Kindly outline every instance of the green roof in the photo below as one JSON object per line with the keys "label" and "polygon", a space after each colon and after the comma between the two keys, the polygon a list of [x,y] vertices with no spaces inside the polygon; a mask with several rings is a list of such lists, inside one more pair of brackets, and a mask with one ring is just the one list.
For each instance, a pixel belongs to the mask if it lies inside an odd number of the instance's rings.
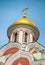
{"label": "green roof", "polygon": [[38,61],[37,60],[33,55],[34,61]]}

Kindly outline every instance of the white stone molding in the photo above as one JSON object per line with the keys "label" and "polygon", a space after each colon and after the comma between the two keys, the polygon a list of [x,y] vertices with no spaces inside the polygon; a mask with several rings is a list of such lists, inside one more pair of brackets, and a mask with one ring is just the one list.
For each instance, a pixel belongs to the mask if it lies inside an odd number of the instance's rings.
{"label": "white stone molding", "polygon": [[31,47],[32,49],[34,47],[34,43],[29,43],[26,47],[26,49],[24,50],[29,51]]}
{"label": "white stone molding", "polygon": [[32,62],[31,65],[45,65],[45,60],[40,60],[38,61]]}
{"label": "white stone molding", "polygon": [[30,38],[30,42],[33,42],[33,36],[30,32],[30,36],[29,34]]}
{"label": "white stone molding", "polygon": [[23,37],[22,41],[24,42],[21,43],[24,43],[25,33],[25,31],[23,31]]}
{"label": "white stone molding", "polygon": [[2,62],[4,64],[8,58],[9,58],[11,54],[7,54],[9,55],[1,56],[0,57],[0,62]]}
{"label": "white stone molding", "polygon": [[19,31],[19,41],[17,42],[22,43],[23,41],[22,42],[23,37],[23,31]]}
{"label": "white stone molding", "polygon": [[28,31],[27,40],[27,45],[30,41],[30,36],[29,35],[30,33]]}
{"label": "white stone molding", "polygon": [[6,61],[5,65],[12,65],[14,61],[15,61],[20,58],[20,57],[25,58],[29,60],[29,65],[30,65],[30,63],[34,61],[33,58],[33,56],[28,52],[19,50],[19,51],[10,56],[8,60]]}
{"label": "white stone molding", "polygon": [[12,33],[10,38],[10,42],[13,42],[13,33]]}
{"label": "white stone molding", "polygon": [[8,49],[17,47],[20,51],[21,47],[21,44],[17,43],[10,43],[4,46],[4,47],[0,49],[0,56],[2,56],[7,49],[8,51]]}
{"label": "white stone molding", "polygon": [[[37,47],[37,49],[41,49],[45,49],[45,48],[38,43],[39,42],[36,42],[32,43],[34,42],[30,43],[26,46],[26,51],[29,51],[30,48],[34,48]],[[39,50],[37,50],[37,51],[38,51]]]}
{"label": "white stone molding", "polygon": [[45,49],[42,45],[37,42],[36,43],[35,41],[34,46],[38,46],[36,47],[40,49]]}

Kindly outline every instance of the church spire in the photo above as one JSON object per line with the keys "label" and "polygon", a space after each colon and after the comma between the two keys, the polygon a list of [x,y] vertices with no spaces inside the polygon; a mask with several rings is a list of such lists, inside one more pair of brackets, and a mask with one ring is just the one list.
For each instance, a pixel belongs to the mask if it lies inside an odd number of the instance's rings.
{"label": "church spire", "polygon": [[28,8],[25,8],[22,10],[24,14],[23,16],[26,17],[26,12]]}

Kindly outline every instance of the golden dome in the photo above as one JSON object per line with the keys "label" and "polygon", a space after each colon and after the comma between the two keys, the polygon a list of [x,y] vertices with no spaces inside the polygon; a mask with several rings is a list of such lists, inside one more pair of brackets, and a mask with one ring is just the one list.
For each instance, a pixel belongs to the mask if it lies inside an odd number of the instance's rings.
{"label": "golden dome", "polygon": [[35,26],[33,22],[25,17],[23,17],[15,21],[14,22],[10,27],[12,27],[16,25],[23,24],[29,25],[33,27]]}
{"label": "golden dome", "polygon": [[32,21],[27,18],[26,17],[26,12],[27,8],[26,7],[23,11],[24,13],[23,17],[16,20],[14,22],[12,25],[10,25],[7,31],[7,34],[9,38],[10,36],[12,32],[12,31],[16,25],[27,25],[31,27],[34,32],[36,31],[37,35],[36,38],[37,36],[36,41],[38,39],[39,35],[39,30],[38,29]]}
{"label": "golden dome", "polygon": [[26,18],[26,10],[29,8],[25,8],[22,10],[24,14],[23,17],[15,21],[14,22],[10,27],[12,27],[16,25],[23,24],[29,25],[33,27],[35,27],[34,23],[30,20]]}

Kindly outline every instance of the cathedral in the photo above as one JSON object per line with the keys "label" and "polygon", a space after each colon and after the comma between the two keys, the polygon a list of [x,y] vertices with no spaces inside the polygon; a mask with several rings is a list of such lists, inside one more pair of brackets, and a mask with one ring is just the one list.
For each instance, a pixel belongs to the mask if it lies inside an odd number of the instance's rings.
{"label": "cathedral", "polygon": [[33,22],[27,18],[26,14],[26,10],[29,8],[25,8],[22,10],[24,14],[23,17],[18,19],[13,22],[14,23],[10,25],[7,30],[7,35],[9,39],[9,40],[8,44],[4,45],[1,49],[0,47],[0,65],[45,65],[45,47],[38,43],[37,41],[40,35],[40,34],[39,30]]}

